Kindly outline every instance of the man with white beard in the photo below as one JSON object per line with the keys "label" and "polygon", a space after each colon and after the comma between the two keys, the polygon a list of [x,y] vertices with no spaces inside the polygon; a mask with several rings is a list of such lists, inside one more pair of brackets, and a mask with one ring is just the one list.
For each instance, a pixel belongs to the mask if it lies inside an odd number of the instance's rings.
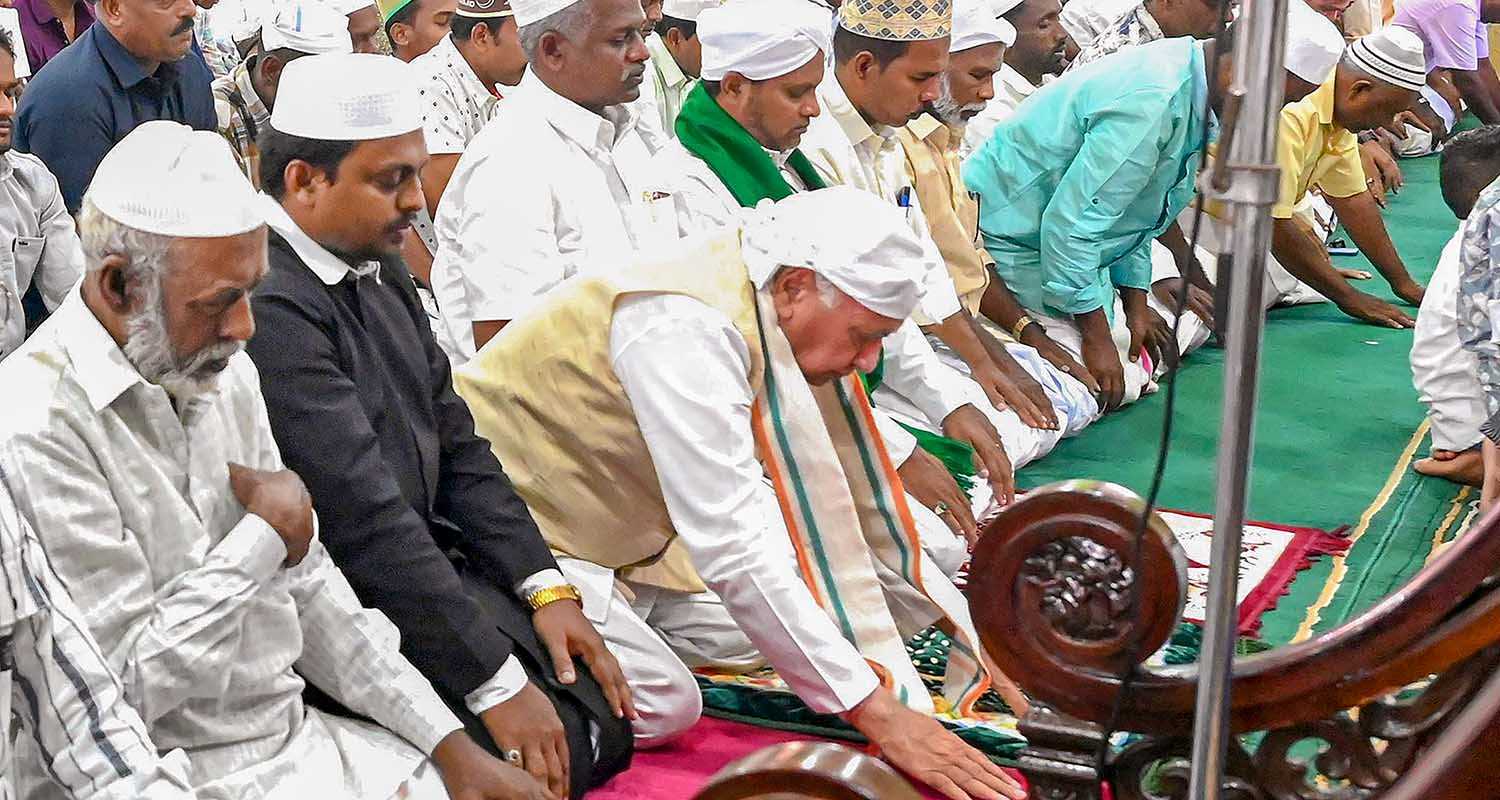
{"label": "man with white beard", "polygon": [[[32,527],[155,746],[185,752],[192,788],[201,800],[276,798],[383,800],[392,797],[514,800],[547,796],[531,777],[483,752],[423,676],[400,654],[397,631],[383,615],[363,609],[316,536],[318,523],[301,479],[283,465],[271,433],[255,367],[241,349],[255,330],[249,299],[267,271],[267,233],[261,206],[221,137],[166,121],[137,126],[102,160],[78,218],[87,269],[81,284],[24,346],[0,365],[0,380],[22,387],[0,422],[0,471],[23,520]],[[23,797],[52,797],[45,785],[55,768],[36,741],[25,740],[16,754]],[[301,697],[308,682],[371,723],[310,709]]]}

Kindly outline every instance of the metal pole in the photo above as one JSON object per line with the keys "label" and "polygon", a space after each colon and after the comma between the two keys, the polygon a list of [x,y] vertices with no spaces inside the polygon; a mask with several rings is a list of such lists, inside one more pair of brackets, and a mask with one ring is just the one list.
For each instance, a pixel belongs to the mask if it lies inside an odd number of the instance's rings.
{"label": "metal pole", "polygon": [[1221,161],[1205,188],[1207,195],[1228,204],[1230,211],[1232,266],[1228,313],[1226,361],[1217,465],[1217,488],[1208,598],[1196,701],[1189,796],[1198,800],[1219,800],[1228,742],[1232,663],[1237,632],[1237,572],[1249,485],[1264,314],[1262,297],[1271,226],[1269,211],[1277,196],[1276,138],[1283,93],[1286,0],[1245,0],[1236,27],[1235,68],[1224,141],[1217,156]]}

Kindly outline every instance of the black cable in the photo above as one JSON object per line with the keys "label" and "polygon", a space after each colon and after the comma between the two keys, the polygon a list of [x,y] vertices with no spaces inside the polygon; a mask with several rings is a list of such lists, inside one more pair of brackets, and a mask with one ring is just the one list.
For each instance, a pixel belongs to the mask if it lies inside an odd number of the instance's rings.
{"label": "black cable", "polygon": [[[1102,776],[1110,746],[1110,740],[1117,729],[1125,697],[1133,680],[1144,633],[1140,595],[1145,542],[1151,518],[1157,507],[1170,451],[1176,400],[1176,380],[1182,357],[1179,352],[1164,375],[1166,381],[1162,426],[1155,467],[1133,544],[1133,551],[1129,566],[1133,574],[1128,590],[1127,614],[1131,617],[1131,633],[1117,680],[1119,684],[1096,756],[1096,769]],[[1206,168],[1213,109],[1205,102],[1201,140],[1199,146],[1199,172],[1194,205],[1192,232],[1188,245],[1188,258],[1196,260],[1205,202],[1201,180]],[[1224,50],[1226,26],[1224,22],[1231,0],[1218,0],[1219,20],[1214,36],[1214,63],[1205,63],[1206,80],[1217,81],[1219,59],[1233,56]],[[1190,284],[1189,275],[1182,275],[1175,300],[1171,347],[1179,349],[1181,321],[1186,310]],[[1215,307],[1216,316],[1225,309]]]}

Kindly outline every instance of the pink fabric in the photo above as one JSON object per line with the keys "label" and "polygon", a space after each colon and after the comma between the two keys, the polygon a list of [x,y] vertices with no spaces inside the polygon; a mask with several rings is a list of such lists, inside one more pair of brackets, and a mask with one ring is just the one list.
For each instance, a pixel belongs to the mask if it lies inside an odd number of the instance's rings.
{"label": "pink fabric", "polygon": [[[635,755],[631,768],[604,786],[588,794],[589,800],[690,800],[710,777],[731,762],[763,747],[789,741],[820,739],[811,737],[705,717],[695,727],[665,747],[639,751]],[[938,793],[924,791],[923,798],[942,798]]]}
{"label": "pink fabric", "polygon": [[1391,24],[1406,28],[1416,33],[1423,43],[1428,71],[1439,68],[1472,71],[1478,67],[1478,58],[1488,58],[1488,41],[1486,28],[1480,18],[1479,0],[1400,0],[1396,5]]}

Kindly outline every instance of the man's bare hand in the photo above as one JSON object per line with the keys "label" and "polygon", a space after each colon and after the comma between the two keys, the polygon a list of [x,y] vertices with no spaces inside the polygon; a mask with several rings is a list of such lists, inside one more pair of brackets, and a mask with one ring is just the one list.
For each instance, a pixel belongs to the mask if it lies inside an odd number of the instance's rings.
{"label": "man's bare hand", "polygon": [[931,717],[905,707],[883,688],[879,688],[847,715],[849,722],[879,748],[883,757],[895,767],[926,784],[951,800],[1023,800],[1026,794],[1017,781],[979,752],[965,743]]}
{"label": "man's bare hand", "polygon": [[1053,339],[1040,330],[1040,325],[1034,324],[1028,326],[1022,337],[1022,343],[1032,347],[1046,360],[1056,368],[1080,381],[1092,393],[1096,395],[1101,391],[1098,383],[1088,369]]}
{"label": "man's bare hand", "polygon": [[1148,307],[1134,313],[1127,306],[1126,313],[1126,324],[1130,334],[1129,356],[1132,362],[1138,361],[1143,348],[1152,361],[1153,369],[1165,363],[1176,363],[1177,352],[1170,325],[1158,314]]}
{"label": "man's bare hand", "polygon": [[952,411],[943,421],[943,434],[951,438],[966,442],[974,449],[975,465],[979,476],[990,483],[997,502],[1006,506],[1014,500],[1014,472],[998,432],[985,415],[970,403]]}
{"label": "man's bare hand", "polygon": [[1408,315],[1390,303],[1363,292],[1354,292],[1350,299],[1339,304],[1340,309],[1350,316],[1372,325],[1398,329],[1414,327],[1415,321]]}
{"label": "man's bare hand", "polygon": [[1107,334],[1100,336],[1091,336],[1085,333],[1082,344],[1082,354],[1085,367],[1097,382],[1100,404],[1105,411],[1113,410],[1122,405],[1125,393],[1124,370],[1113,338]]}
{"label": "man's bare hand", "polygon": [[439,742],[432,755],[451,800],[560,800],[521,769],[503,763],[480,748],[461,729],[451,733]]}
{"label": "man's bare hand", "polygon": [[898,469],[903,488],[922,505],[935,511],[945,508],[938,516],[957,535],[961,536],[972,546],[977,540],[977,524],[973,516],[969,499],[941,461],[918,446]]}
{"label": "man's bare hand", "polygon": [[282,539],[287,551],[284,567],[294,567],[307,555],[313,535],[313,510],[310,496],[299,476],[291,470],[265,471],[230,463],[228,469],[232,489],[237,499],[246,510],[266,521]]}
{"label": "man's bare hand", "polygon": [[[1214,299],[1212,293],[1190,282],[1187,287],[1186,310],[1198,317],[1211,330],[1214,326]],[[1181,295],[1183,278],[1168,278],[1153,283],[1152,290],[1156,297],[1168,308],[1176,311],[1178,299]],[[1167,323],[1170,330],[1174,321],[1168,318]]]}
{"label": "man's bare hand", "polygon": [[559,682],[570,685],[575,682],[574,657],[581,659],[599,684],[615,716],[634,720],[638,718],[628,683],[619,664],[596,629],[583,613],[580,604],[572,600],[559,600],[543,606],[533,614],[533,626],[539,639],[550,655]]}
{"label": "man's bare hand", "polygon": [[570,759],[565,729],[550,699],[533,684],[528,682],[525,688],[515,696],[482,712],[479,717],[502,753],[513,750],[521,752],[521,763],[513,765],[523,769],[554,796],[561,798],[569,797]]}

